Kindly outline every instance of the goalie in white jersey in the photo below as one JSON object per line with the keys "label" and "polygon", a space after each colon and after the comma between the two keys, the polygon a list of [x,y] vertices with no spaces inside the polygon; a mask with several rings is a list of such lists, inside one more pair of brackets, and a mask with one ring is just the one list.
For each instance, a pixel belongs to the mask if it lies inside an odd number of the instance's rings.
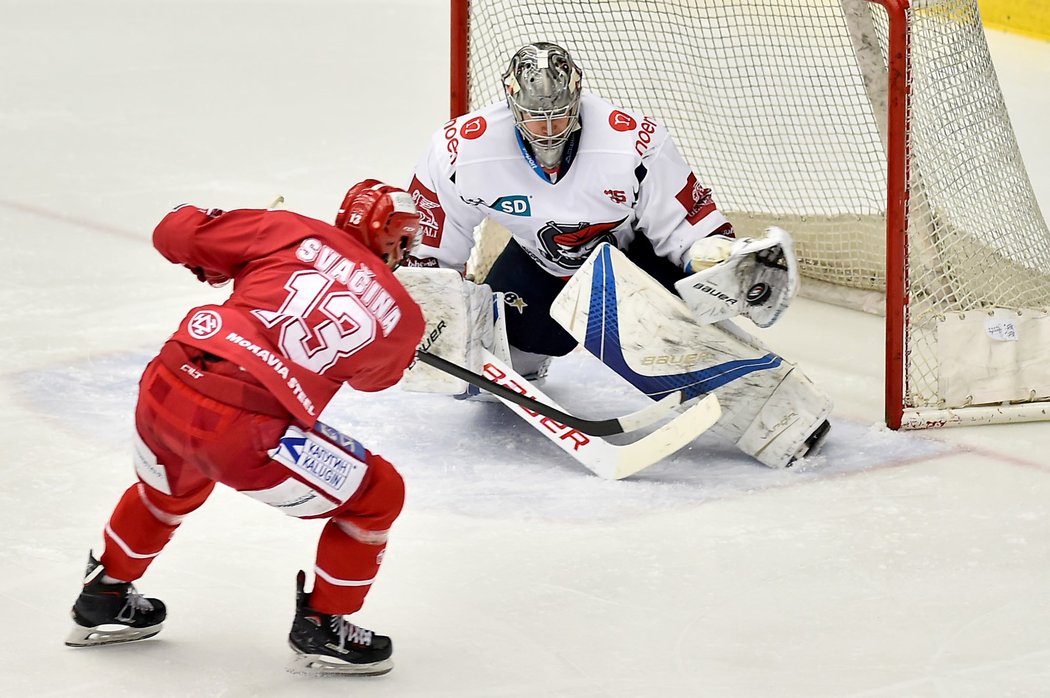
{"label": "goalie in white jersey", "polygon": [[[507,99],[453,119],[438,130],[417,166],[409,189],[421,213],[422,237],[407,264],[418,267],[439,267],[464,273],[475,242],[474,230],[487,219],[509,230],[511,239],[484,278],[484,286],[463,283],[476,341],[491,345],[484,294],[501,292],[504,303],[496,328],[506,336],[514,369],[529,379],[544,376],[550,357],[568,354],[581,342],[551,317],[551,307],[568,282],[603,242],[625,252],[628,259],[670,292],[680,293],[694,313],[693,329],[703,327],[702,349],[729,337],[737,344],[724,357],[769,351],[734,326],[725,327],[729,318],[742,313],[763,328],[772,324],[788,305],[798,285],[790,236],[780,229],[769,229],[766,238],[736,240],[731,224],[718,208],[712,196],[681,155],[666,128],[650,116],[616,106],[582,90],[582,72],[565,49],[550,43],[530,43],[515,53],[503,78]],[[746,381],[718,382],[720,400],[726,405],[724,391],[741,392],[754,407],[742,418],[731,403],[719,425],[742,449],[771,466],[785,466],[804,453],[824,435],[830,403],[792,366],[783,361],[768,386],[756,387],[751,373]],[[792,372],[805,383],[803,394],[788,400],[815,403],[785,445],[761,455],[776,434],[763,436],[757,449],[740,442],[765,405]],[[646,393],[653,393],[625,374]]]}

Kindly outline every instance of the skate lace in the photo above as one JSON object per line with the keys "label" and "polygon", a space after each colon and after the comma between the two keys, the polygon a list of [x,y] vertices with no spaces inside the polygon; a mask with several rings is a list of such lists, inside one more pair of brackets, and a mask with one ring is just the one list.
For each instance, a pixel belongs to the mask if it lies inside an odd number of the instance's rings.
{"label": "skate lace", "polygon": [[348,643],[366,646],[370,646],[372,641],[373,632],[355,625],[341,616],[336,615],[330,618],[330,624],[333,631],[337,633],[339,639],[340,647],[344,647]]}
{"label": "skate lace", "polygon": [[117,615],[117,620],[123,622],[129,622],[133,621],[137,613],[147,613],[154,610],[154,605],[145,597],[138,593],[134,586],[132,585],[128,587],[125,603],[121,610]]}

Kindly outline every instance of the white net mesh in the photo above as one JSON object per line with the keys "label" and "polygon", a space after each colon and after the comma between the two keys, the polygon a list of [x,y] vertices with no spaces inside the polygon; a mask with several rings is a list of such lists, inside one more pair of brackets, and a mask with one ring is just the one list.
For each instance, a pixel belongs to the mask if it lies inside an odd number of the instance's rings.
{"label": "white net mesh", "polygon": [[[793,233],[804,276],[829,297],[845,295],[860,303],[885,290],[887,16],[881,6],[861,0],[739,0],[609,1],[565,0],[472,0],[469,27],[469,100],[471,109],[503,98],[499,76],[511,54],[524,43],[545,39],[568,47],[584,71],[584,87],[616,103],[651,114],[669,127],[685,156],[742,236],[776,223]],[[1050,307],[1050,237],[1023,167],[987,48],[975,0],[916,1],[909,11],[911,53],[910,318],[907,334],[906,407],[947,407],[938,387],[937,324],[947,313],[1002,308],[1024,310]],[[486,233],[474,264],[482,266],[503,247]]]}

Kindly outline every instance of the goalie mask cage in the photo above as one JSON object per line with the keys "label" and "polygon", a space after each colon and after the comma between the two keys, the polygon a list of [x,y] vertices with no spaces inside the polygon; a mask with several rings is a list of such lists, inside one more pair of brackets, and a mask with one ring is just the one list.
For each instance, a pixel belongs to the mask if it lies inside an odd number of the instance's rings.
{"label": "goalie mask cage", "polygon": [[[618,104],[650,114],[668,125],[685,157],[743,237],[775,224],[794,235],[807,296],[886,314],[885,421],[892,428],[1050,419],[1050,238],[1018,149],[986,44],[976,0],[675,0],[641,2],[628,0],[452,0],[452,116],[504,98],[500,76],[515,49],[531,41],[546,40],[566,46],[584,72],[584,88]],[[483,224],[471,265],[489,264],[505,242]]]}

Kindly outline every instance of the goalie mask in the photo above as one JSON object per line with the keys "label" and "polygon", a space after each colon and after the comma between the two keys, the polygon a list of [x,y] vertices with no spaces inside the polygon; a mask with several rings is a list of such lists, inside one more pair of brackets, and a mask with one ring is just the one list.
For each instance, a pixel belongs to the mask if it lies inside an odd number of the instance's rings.
{"label": "goalie mask", "polygon": [[405,191],[373,179],[367,179],[352,186],[345,196],[334,223],[336,227],[352,233],[392,269],[396,269],[406,254],[414,246],[419,228],[419,213],[413,202],[411,195]]}
{"label": "goalie mask", "polygon": [[508,103],[514,117],[517,128],[523,138],[531,147],[539,163],[549,169],[559,166],[567,139],[579,126],[582,73],[566,50],[552,43],[538,42],[524,46],[514,55],[503,77]]}

